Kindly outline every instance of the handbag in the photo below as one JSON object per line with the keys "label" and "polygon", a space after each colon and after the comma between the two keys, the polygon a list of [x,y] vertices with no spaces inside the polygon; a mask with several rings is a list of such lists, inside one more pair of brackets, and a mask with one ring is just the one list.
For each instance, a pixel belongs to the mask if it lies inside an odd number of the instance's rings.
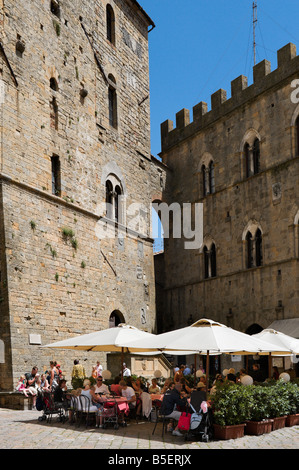
{"label": "handbag", "polygon": [[192,415],[186,412],[183,412],[180,417],[178,423],[178,429],[182,431],[188,431],[190,427],[191,416]]}

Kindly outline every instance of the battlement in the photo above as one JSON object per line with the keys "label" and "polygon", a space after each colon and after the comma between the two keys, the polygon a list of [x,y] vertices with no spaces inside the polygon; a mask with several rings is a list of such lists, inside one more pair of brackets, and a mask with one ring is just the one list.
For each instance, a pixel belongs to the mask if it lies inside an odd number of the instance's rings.
{"label": "battlement", "polygon": [[193,121],[190,123],[190,111],[185,108],[176,113],[176,128],[173,127],[173,121],[169,120],[164,121],[161,125],[161,141],[162,153],[225,115],[283,81],[297,72],[299,72],[299,57],[296,52],[296,45],[289,43],[277,51],[277,69],[271,72],[271,63],[265,59],[253,67],[253,84],[248,87],[248,80],[246,76],[242,75],[238,77],[231,82],[231,98],[227,99],[227,94],[226,90],[220,89],[211,95],[211,109],[209,112],[207,103],[201,102],[193,107]]}

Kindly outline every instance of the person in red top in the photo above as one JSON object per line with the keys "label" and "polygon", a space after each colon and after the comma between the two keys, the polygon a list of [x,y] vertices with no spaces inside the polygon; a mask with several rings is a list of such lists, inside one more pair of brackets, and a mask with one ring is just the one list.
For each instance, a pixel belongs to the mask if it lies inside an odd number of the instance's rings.
{"label": "person in red top", "polygon": [[120,378],[119,376],[114,379],[114,383],[110,385],[110,391],[117,396],[122,396],[121,389],[120,384],[119,386]]}

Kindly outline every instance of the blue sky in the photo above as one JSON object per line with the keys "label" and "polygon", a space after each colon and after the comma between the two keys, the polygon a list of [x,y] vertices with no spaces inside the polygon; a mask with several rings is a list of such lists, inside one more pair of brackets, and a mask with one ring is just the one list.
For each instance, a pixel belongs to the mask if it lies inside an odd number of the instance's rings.
{"label": "blue sky", "polygon": [[[160,150],[160,124],[167,119],[173,120],[175,126],[175,113],[184,108],[189,109],[192,121],[192,107],[201,101],[206,101],[210,110],[210,95],[222,87],[230,98],[230,82],[241,74],[248,76],[248,84],[252,84],[253,51],[252,0],[139,0],[141,5],[156,24],[156,28],[149,34],[151,105],[151,136],[152,154],[157,157]],[[289,42],[296,44],[299,55],[299,30],[298,26],[299,0],[257,0],[257,12],[258,22],[256,26],[257,62],[266,59],[271,61],[273,71],[277,65],[276,51]]]}

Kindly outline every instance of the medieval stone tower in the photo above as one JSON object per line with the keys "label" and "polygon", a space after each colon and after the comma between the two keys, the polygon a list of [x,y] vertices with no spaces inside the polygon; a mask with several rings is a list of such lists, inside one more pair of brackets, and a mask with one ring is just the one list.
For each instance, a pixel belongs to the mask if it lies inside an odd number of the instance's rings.
{"label": "medieval stone tower", "polygon": [[[0,69],[1,79],[1,197],[0,201],[1,279],[1,312],[0,335],[1,344],[0,389],[11,389],[19,375],[37,365],[41,371],[48,367],[49,359],[58,359],[67,375],[73,365],[74,353],[61,351],[50,357],[40,346],[64,338],[105,328],[120,322],[125,322],[151,332],[155,330],[155,300],[152,240],[148,231],[151,199],[151,172],[148,49],[148,31],[155,26],[136,0],[34,0],[27,2],[20,0],[1,0],[1,19]],[[89,356],[85,364],[88,374],[96,359],[106,360],[98,356]],[[139,215],[137,223],[130,223],[126,215],[132,207],[131,216]],[[86,359],[84,355],[75,358]]]}
{"label": "medieval stone tower", "polygon": [[170,237],[164,241],[165,252],[156,256],[157,273],[162,273],[160,280],[160,300],[158,315],[161,330],[180,328],[203,317],[214,319],[241,331],[256,332],[258,328],[267,328],[273,321],[280,321],[280,329],[287,320],[295,319],[299,323],[299,235],[298,231],[299,213],[299,59],[294,44],[288,44],[277,52],[278,68],[272,71],[269,61],[262,61],[253,68],[253,85],[248,86],[247,76],[240,76],[231,82],[231,96],[228,100],[226,91],[221,89],[211,96],[211,111],[206,103],[202,102],[193,107],[193,122],[188,109],[177,112],[175,127],[170,119],[161,124],[162,153],[161,158],[166,167],[167,185],[163,197],[168,205],[175,203],[203,204],[203,243],[201,249],[191,250],[184,249],[184,239]]}

